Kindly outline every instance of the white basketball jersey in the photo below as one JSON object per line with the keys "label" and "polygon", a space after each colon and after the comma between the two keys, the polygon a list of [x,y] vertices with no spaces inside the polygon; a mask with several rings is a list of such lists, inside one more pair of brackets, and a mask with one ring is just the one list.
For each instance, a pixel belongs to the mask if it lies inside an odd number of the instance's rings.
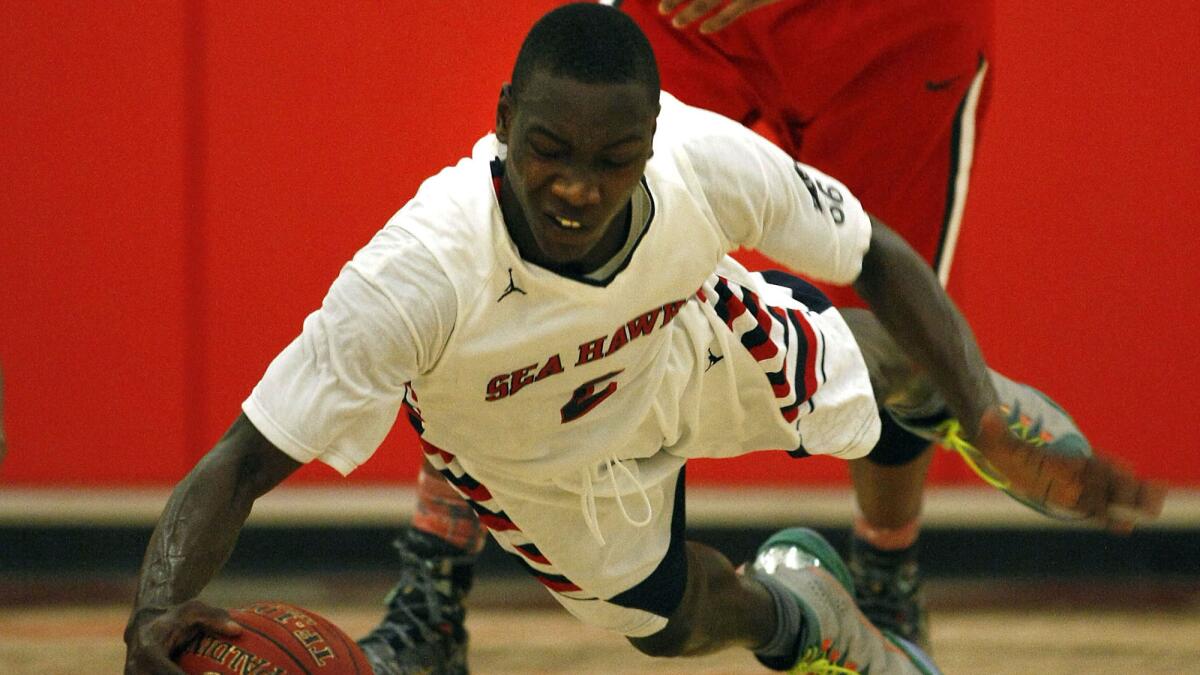
{"label": "white basketball jersey", "polygon": [[[381,384],[353,362],[382,363],[391,356],[355,346],[338,355],[337,338],[298,339],[273,364],[244,406],[246,413],[271,441],[302,462],[319,457],[345,473],[372,454],[403,401],[424,442],[454,455],[472,472],[544,482],[606,459],[644,458],[687,436],[688,412],[678,409],[700,386],[710,350],[712,311],[696,293],[720,269],[737,283],[751,285],[750,275],[726,254],[740,246],[755,247],[799,272],[823,280],[848,283],[857,276],[871,233],[867,216],[845,187],[812,168],[797,164],[774,146],[728,119],[684,105],[664,93],[654,148],[641,186],[649,200],[647,223],[627,260],[606,282],[566,277],[522,260],[501,216],[492,165],[502,148],[490,134],[477,143],[472,156],[430,178],[342,273],[365,277],[388,298],[412,297],[403,274],[397,239],[419,241],[453,292],[453,325],[435,358],[387,380],[406,377],[406,382]],[[759,377],[725,376],[731,403],[771,398],[771,383]],[[793,449],[799,438],[797,423],[779,416],[777,428],[758,431],[754,446]],[[393,302],[394,322],[419,335],[422,330],[402,302]],[[810,452],[844,452],[845,447],[805,447]],[[357,320],[352,312],[331,323],[341,326]],[[328,425],[343,431],[333,435],[311,431]],[[306,323],[306,333],[319,329],[313,315]],[[304,365],[316,357],[325,361],[320,368]],[[737,388],[759,387],[740,399]]]}

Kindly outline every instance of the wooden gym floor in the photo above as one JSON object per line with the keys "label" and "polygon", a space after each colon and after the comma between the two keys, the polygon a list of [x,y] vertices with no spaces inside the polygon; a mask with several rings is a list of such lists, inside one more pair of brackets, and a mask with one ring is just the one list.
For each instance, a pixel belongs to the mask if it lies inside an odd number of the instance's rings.
{"label": "wooden gym floor", "polygon": [[[1043,545],[1061,537],[1004,538],[1005,548],[979,548],[1003,528],[1049,528],[1067,540],[1076,528],[1063,528],[1018,508],[998,493],[934,491],[926,498],[927,527],[970,527],[979,535],[923,556],[928,563],[943,561],[942,570],[927,582],[935,658],[946,674],[1086,674],[1111,673],[1200,674],[1200,499],[1200,493],[1172,494],[1163,517],[1143,539],[1101,540],[1056,553]],[[0,675],[36,675],[121,672],[124,653],[121,634],[134,588],[133,574],[145,544],[141,535],[133,542],[117,537],[128,528],[149,528],[161,509],[165,493],[0,490],[0,525],[6,533],[0,556]],[[357,637],[368,631],[381,616],[381,600],[393,581],[394,558],[385,543],[396,524],[407,520],[411,495],[400,492],[295,490],[265,497],[250,520],[263,528],[318,524],[325,535],[376,525],[385,538],[367,543],[353,538],[324,540],[309,553],[341,563],[359,549],[379,554],[348,571],[343,567],[265,572],[244,568],[225,571],[203,596],[213,605],[230,606],[261,599],[282,599],[320,612]],[[487,572],[485,564],[470,600],[471,670],[477,675],[676,673],[680,675],[764,673],[746,652],[732,651],[701,659],[655,660],[638,654],[619,637],[582,625],[557,606],[530,577]],[[798,504],[805,524],[843,528],[853,513],[845,490],[819,494],[739,492],[726,499],[689,492],[689,523],[743,527],[765,523],[772,526],[796,523]],[[956,574],[965,560],[954,548],[969,548],[993,562],[1030,562],[1025,572]],[[257,549],[248,530],[240,547],[265,555],[287,540],[278,536],[261,540]],[[1100,576],[1104,561],[1130,550],[1144,552],[1145,559],[1118,559],[1118,576]],[[51,538],[70,530],[74,539],[43,549],[37,527]],[[1077,561],[1071,576],[1047,576]],[[83,537],[93,529],[109,536]],[[1078,574],[1095,566],[1096,575]]]}
{"label": "wooden gym floor", "polygon": [[[1200,586],[1191,580],[1138,583],[1021,581],[994,582],[932,580],[928,585],[934,646],[938,663],[947,674],[1200,673]],[[748,654],[736,650],[696,660],[655,660],[639,655],[619,637],[577,623],[528,578],[483,578],[473,595],[468,624],[472,632],[471,667],[476,674],[591,673],[737,674],[763,672]],[[24,675],[121,672],[123,655],[121,632],[128,609],[125,599],[132,590],[132,579],[60,579],[45,577],[6,581],[10,597],[23,595],[12,584],[43,584],[37,603],[12,604],[0,596],[0,672]],[[382,576],[347,575],[318,577],[224,578],[211,587],[205,598],[224,607],[253,599],[282,598],[320,612],[357,637],[369,630],[380,617],[379,603],[390,582]]]}

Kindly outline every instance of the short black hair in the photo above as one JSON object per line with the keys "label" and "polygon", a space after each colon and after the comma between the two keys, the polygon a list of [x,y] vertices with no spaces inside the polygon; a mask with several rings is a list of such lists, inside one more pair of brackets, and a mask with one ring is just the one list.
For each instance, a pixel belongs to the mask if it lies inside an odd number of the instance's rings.
{"label": "short black hair", "polygon": [[645,35],[633,20],[616,8],[592,2],[582,2],[562,6],[551,11],[536,22],[524,40],[516,60],[511,78],[511,96],[518,97],[536,70],[546,68],[550,74],[568,77],[584,83],[615,83],[638,82],[645,86],[653,101],[657,102],[660,88],[659,74],[653,51]]}

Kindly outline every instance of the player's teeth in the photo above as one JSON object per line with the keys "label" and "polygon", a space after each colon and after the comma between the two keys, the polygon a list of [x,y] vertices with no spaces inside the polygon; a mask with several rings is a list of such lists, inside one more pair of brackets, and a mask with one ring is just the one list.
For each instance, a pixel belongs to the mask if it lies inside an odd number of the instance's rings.
{"label": "player's teeth", "polygon": [[555,216],[556,220],[562,227],[570,229],[577,229],[581,228],[581,223],[578,221],[567,219],[563,217],[559,216]]}

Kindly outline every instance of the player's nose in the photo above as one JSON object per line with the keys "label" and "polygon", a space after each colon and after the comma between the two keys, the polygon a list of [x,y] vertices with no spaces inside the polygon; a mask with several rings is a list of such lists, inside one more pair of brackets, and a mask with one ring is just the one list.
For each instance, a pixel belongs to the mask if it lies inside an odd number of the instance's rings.
{"label": "player's nose", "polygon": [[552,191],[555,196],[572,207],[581,208],[598,204],[601,196],[600,186],[595,177],[585,172],[573,172],[558,177],[552,184]]}

